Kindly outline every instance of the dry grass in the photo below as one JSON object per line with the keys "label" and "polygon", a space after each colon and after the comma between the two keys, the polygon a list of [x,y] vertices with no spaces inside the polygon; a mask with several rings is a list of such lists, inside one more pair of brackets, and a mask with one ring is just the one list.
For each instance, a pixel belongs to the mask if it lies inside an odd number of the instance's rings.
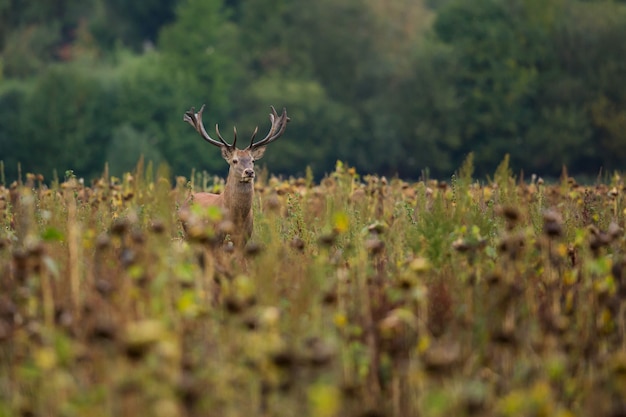
{"label": "dry grass", "polygon": [[[504,162],[487,186],[472,181],[470,160],[448,184],[434,181],[411,183],[358,174],[341,165],[318,185],[307,179],[258,181],[254,236],[244,255],[225,253],[212,238],[212,227],[200,228],[184,241],[175,206],[188,193],[186,181],[149,180],[142,167],[118,180],[104,177],[88,188],[72,178],[46,188],[36,176],[28,174],[25,183],[0,188],[0,416],[368,416],[617,416],[626,414],[626,391],[624,185],[617,174],[609,183],[586,188],[567,178],[554,185],[515,182]],[[196,213],[205,223],[220,223],[219,212]]]}

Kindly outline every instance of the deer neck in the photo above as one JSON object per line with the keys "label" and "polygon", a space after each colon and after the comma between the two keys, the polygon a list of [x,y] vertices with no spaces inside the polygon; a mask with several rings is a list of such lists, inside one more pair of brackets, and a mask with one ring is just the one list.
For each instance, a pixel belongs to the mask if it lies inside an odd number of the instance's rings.
{"label": "deer neck", "polygon": [[231,220],[235,223],[240,223],[246,220],[249,216],[252,208],[254,192],[254,183],[252,180],[248,182],[241,182],[234,178],[229,178],[224,191],[224,200],[225,206],[231,216]]}

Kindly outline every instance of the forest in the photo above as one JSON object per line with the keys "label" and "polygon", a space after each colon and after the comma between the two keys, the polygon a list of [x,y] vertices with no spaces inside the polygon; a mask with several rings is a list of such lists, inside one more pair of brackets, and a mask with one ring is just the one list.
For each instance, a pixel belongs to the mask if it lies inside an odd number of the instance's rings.
{"label": "forest", "polygon": [[621,169],[626,152],[626,1],[613,0],[314,0],[144,0],[138,3],[119,0],[49,0],[35,1],[0,0],[0,181],[7,183],[29,172],[62,179],[69,172],[87,180],[99,177],[106,168],[116,176],[133,168],[141,156],[157,165],[166,164],[173,175],[189,175],[195,171],[223,175],[226,168],[218,151],[204,143],[181,119],[185,110],[205,104],[205,125],[219,124],[227,139],[232,140],[233,125],[247,138],[257,124],[262,132],[267,128],[270,105],[287,109],[292,120],[286,134],[261,162],[276,176],[302,175],[308,170],[319,178],[332,171],[338,161],[344,161],[362,172],[409,179],[449,177],[472,152],[478,177],[491,174],[507,154],[514,172],[556,178],[565,166],[570,174],[592,178]]}

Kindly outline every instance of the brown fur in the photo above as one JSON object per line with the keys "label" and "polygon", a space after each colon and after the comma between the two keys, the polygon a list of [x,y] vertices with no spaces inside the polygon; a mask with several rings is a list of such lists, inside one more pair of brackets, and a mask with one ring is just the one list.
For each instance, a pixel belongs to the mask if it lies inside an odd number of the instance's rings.
{"label": "brown fur", "polygon": [[225,142],[216,125],[216,131],[219,141],[210,137],[202,123],[202,113],[205,107],[203,105],[199,112],[195,112],[194,108],[186,112],[183,120],[193,126],[200,135],[208,142],[221,148],[222,157],[229,163],[229,172],[223,194],[201,193],[192,193],[191,202],[186,203],[182,210],[188,212],[189,205],[212,206],[218,206],[224,210],[227,219],[233,224],[229,233],[233,244],[237,247],[242,247],[250,239],[253,229],[253,216],[252,209],[254,193],[254,162],[263,156],[267,145],[282,135],[289,120],[285,108],[280,116],[273,107],[270,116],[272,125],[267,136],[255,144],[254,139],[258,129],[253,133],[249,146],[242,150],[236,148],[237,133],[235,128],[235,137],[232,145]]}
{"label": "brown fur", "polygon": [[226,219],[232,222],[232,231],[229,236],[236,247],[241,247],[250,239],[253,229],[253,214],[252,209],[254,194],[254,161],[262,156],[265,148],[253,150],[233,150],[223,149],[221,153],[230,166],[225,188],[223,193],[217,194],[203,192],[199,193],[193,193],[189,202],[182,208],[187,211],[190,205],[211,206],[216,206],[224,209]]}

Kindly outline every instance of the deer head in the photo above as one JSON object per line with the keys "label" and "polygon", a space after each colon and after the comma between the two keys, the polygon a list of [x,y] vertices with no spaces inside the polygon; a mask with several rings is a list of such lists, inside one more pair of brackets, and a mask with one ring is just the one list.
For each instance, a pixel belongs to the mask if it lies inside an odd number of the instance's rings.
{"label": "deer head", "polygon": [[244,149],[236,149],[237,137],[237,131],[234,127],[234,137],[232,145],[227,143],[221,135],[217,123],[215,129],[219,141],[210,137],[203,125],[202,120],[202,115],[205,105],[203,105],[201,109],[196,113],[193,107],[185,113],[183,120],[192,125],[205,141],[221,149],[222,156],[228,163],[230,167],[228,178],[230,182],[237,181],[241,183],[251,183],[254,179],[255,175],[254,168],[254,162],[263,156],[267,145],[279,138],[284,133],[287,124],[290,120],[284,108],[280,117],[273,106],[271,108],[272,112],[270,113],[271,127],[266,137],[255,143],[254,140],[258,131],[258,125],[254,130],[249,145]]}

